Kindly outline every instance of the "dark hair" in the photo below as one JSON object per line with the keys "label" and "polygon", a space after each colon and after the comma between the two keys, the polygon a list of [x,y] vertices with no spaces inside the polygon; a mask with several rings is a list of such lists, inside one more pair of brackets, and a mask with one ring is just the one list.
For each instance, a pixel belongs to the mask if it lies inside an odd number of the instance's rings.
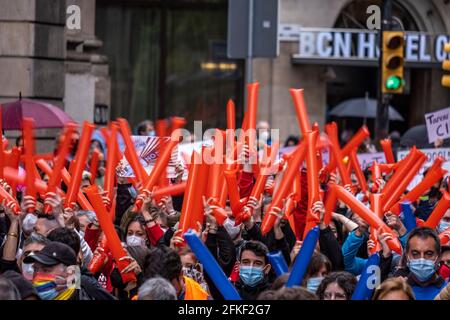
{"label": "dark hair", "polygon": [[46,245],[51,241],[42,235],[37,233],[31,233],[29,237],[24,240],[23,247],[24,247],[30,244],[37,243],[41,244],[45,246]]}
{"label": "dark hair", "polygon": [[140,215],[134,215],[128,222],[126,225],[125,230],[124,230],[126,235],[127,232],[129,227],[132,222],[138,222],[144,229],[145,231],[146,222],[145,224],[145,219]]}
{"label": "dark hair", "polygon": [[410,240],[414,237],[419,237],[420,239],[424,239],[424,240],[431,237],[435,242],[435,251],[436,249],[438,256],[441,252],[441,249],[440,240],[438,235],[434,229],[427,227],[415,227],[409,234],[406,241],[405,253],[409,252],[410,248]]}
{"label": "dark hair", "polygon": [[442,255],[444,253],[448,251],[450,251],[450,245],[443,245],[445,246],[441,246],[441,250],[440,254]]}
{"label": "dark hair", "polygon": [[264,257],[264,261],[266,265],[268,262],[267,253],[268,255],[269,251],[266,245],[260,241],[250,240],[251,241],[246,241],[240,250],[239,260],[241,260],[243,252],[246,250],[251,251],[257,256],[260,257]]}
{"label": "dark hair", "polygon": [[67,245],[74,250],[75,254],[78,254],[80,251],[80,239],[77,233],[74,231],[68,228],[64,227],[60,227],[51,231],[47,236],[48,240],[62,243]]}
{"label": "dark hair", "polygon": [[258,295],[258,296],[256,300],[275,300],[276,298],[276,291],[274,290],[266,290],[262,292]]}
{"label": "dark hair", "polygon": [[150,120],[145,120],[141,122],[140,122],[137,127],[137,133],[139,136],[140,134],[146,131],[148,125],[152,125],[153,127],[153,122]]}
{"label": "dark hair", "polygon": [[17,288],[13,283],[13,282],[8,279],[4,277],[0,276],[0,300],[21,300],[21,297],[19,292]]}
{"label": "dark hair", "polygon": [[277,290],[283,287],[286,283],[290,275],[290,273],[284,273],[276,278],[273,282],[271,288],[271,290]]}
{"label": "dark hair", "polygon": [[128,246],[127,245],[126,250],[133,259],[135,259],[139,266],[143,269],[145,264],[146,256],[150,253],[150,249],[146,247],[138,246]]}
{"label": "dark hair", "polygon": [[[138,222],[143,229],[146,230],[146,226],[145,219],[140,215],[134,215],[127,223],[124,230],[123,235],[123,241],[126,242],[126,239],[129,226],[134,222]],[[149,245],[149,241],[148,236],[146,231],[145,234],[147,241],[147,245]]]}
{"label": "dark hair", "polygon": [[289,143],[292,142],[295,144],[293,145],[298,145],[299,143],[299,138],[297,136],[291,135],[289,136],[288,137],[285,142],[284,147],[288,147]]}
{"label": "dark hair", "polygon": [[309,263],[306,273],[306,278],[308,278],[315,274],[320,270],[324,264],[326,268],[328,273],[331,271],[332,267],[331,263],[327,256],[321,253],[314,253]]}
{"label": "dark hair", "polygon": [[298,286],[294,286],[289,288],[284,287],[278,290],[275,295],[275,300],[318,300],[317,296],[316,295],[305,288]]}
{"label": "dark hair", "polygon": [[146,257],[144,265],[144,278],[147,279],[156,277],[160,276],[170,281],[179,277],[182,273],[182,265],[181,260],[179,256],[176,251],[164,245],[159,247],[152,249]]}
{"label": "dark hair", "polygon": [[324,295],[325,291],[329,284],[336,283],[342,288],[346,295],[347,300],[350,300],[354,290],[355,290],[357,282],[356,277],[352,274],[348,272],[344,271],[337,272],[333,272],[324,277],[316,292],[316,293],[320,300],[324,300]]}

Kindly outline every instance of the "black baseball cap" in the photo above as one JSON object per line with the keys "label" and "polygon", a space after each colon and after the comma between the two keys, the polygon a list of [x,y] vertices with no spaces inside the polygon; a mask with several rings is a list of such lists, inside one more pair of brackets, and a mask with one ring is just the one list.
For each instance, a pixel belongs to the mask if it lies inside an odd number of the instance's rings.
{"label": "black baseball cap", "polygon": [[49,266],[53,266],[61,263],[67,266],[76,265],[77,261],[76,255],[72,248],[67,245],[63,243],[54,241],[47,244],[41,251],[37,252],[32,252],[24,259],[24,263],[31,263],[38,262],[44,265]]}

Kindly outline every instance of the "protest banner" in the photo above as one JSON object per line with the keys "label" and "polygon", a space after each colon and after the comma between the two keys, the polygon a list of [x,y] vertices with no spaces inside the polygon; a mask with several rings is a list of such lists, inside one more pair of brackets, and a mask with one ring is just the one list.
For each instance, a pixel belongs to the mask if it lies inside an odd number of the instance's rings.
{"label": "protest banner", "polygon": [[[433,149],[420,149],[427,157],[426,161],[417,174],[410,183],[407,188],[407,190],[412,190],[416,185],[420,183],[424,176],[424,172],[426,169],[431,167],[436,158],[440,156],[446,160],[442,165],[442,168],[450,172],[450,148],[435,148]],[[397,152],[397,160],[399,161],[405,158],[409,152],[409,150],[403,150]]]}
{"label": "protest banner", "polygon": [[[153,168],[159,155],[158,146],[160,138],[155,136],[132,136],[132,141],[140,162],[145,170],[148,176]],[[179,158],[177,149],[178,148],[176,145],[172,154],[177,156],[172,156],[167,167],[167,178],[176,178],[175,169],[176,163]],[[120,173],[120,177],[134,177],[135,175],[133,170],[125,156],[122,158],[123,164],[122,169]],[[170,137],[164,137],[163,143],[167,144],[170,140]]]}
{"label": "protest banner", "polygon": [[430,143],[434,143],[438,139],[445,139],[450,137],[450,107],[448,108],[442,109],[435,112],[425,114],[425,119],[427,130],[428,135],[428,139]]}

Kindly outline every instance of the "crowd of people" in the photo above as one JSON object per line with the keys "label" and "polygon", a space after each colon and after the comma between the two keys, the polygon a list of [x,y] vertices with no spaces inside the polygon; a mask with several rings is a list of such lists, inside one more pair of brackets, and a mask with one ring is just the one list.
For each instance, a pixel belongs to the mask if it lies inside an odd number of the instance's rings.
{"label": "crowd of people", "polygon": [[[380,256],[378,280],[370,297],[374,300],[450,300],[450,246],[442,245],[439,235],[450,228],[450,207],[446,212],[435,229],[421,226],[408,230],[405,226],[404,216],[389,212],[384,213],[383,220],[394,232],[402,245],[402,254],[392,251],[388,243],[394,236],[381,230],[372,230],[368,223],[342,201],[338,201],[330,222],[325,223],[325,202],[317,201],[308,209],[307,173],[305,168],[300,170],[301,191],[292,213],[293,218],[290,222],[285,213],[286,206],[278,212],[267,211],[284,171],[273,174],[267,180],[261,198],[250,197],[255,182],[254,166],[244,163],[237,175],[239,198],[249,197],[244,207],[252,213],[249,219],[237,222],[228,199],[224,208],[228,217],[221,223],[213,213],[218,206],[203,196],[203,220],[195,231],[243,300],[351,300],[371,252],[377,251]],[[12,186],[5,178],[0,181],[1,187],[15,197],[20,206],[20,213],[14,212],[12,203],[3,199],[0,208],[0,299],[15,300],[219,300],[224,298],[214,280],[185,241],[179,227],[184,195],[154,197],[155,190],[142,190],[142,182],[133,185],[129,179],[116,175],[114,228],[126,253],[118,262],[107,246],[96,212],[82,209],[79,203],[73,207],[64,206],[64,198],[56,192],[34,198],[27,195],[23,186]],[[300,285],[286,287],[290,273],[276,274],[268,257],[269,253],[280,251],[289,268],[293,266],[302,247],[308,210],[313,210],[319,218],[319,239]],[[442,179],[410,205],[416,218],[426,221],[448,187],[447,179]],[[101,139],[92,139],[90,157],[94,149],[99,150],[101,155],[95,179],[89,171],[90,159],[86,162],[79,191],[95,184],[102,188],[106,162],[107,144]],[[341,184],[339,173],[321,174],[320,186],[325,200],[330,183]],[[372,183],[372,171],[368,169],[363,172],[369,184],[376,183],[380,193],[392,175],[386,174]],[[69,167],[77,153],[79,133],[73,133],[71,147],[65,166]],[[261,224],[266,214],[276,214],[273,228],[264,235],[261,230]],[[368,198],[352,173],[353,194],[367,204]],[[155,135],[153,123],[146,121],[138,127],[137,135]],[[187,168],[179,164],[175,177],[169,180],[171,185],[180,183]],[[125,282],[121,275],[132,272],[136,280]],[[239,158],[248,160],[250,150],[243,147]],[[111,206],[111,201],[104,191],[103,195],[104,206]],[[293,146],[299,144],[299,138],[291,138],[286,145]],[[50,178],[46,173],[39,171],[41,180],[48,182]],[[142,201],[141,209],[135,212],[136,199]],[[55,154],[62,144],[62,139],[57,140]],[[49,205],[53,208],[50,214],[43,211]],[[376,233],[378,244],[372,239],[371,233]],[[69,187],[62,182],[61,188],[64,192]],[[120,267],[121,261],[128,263],[124,269]]]}

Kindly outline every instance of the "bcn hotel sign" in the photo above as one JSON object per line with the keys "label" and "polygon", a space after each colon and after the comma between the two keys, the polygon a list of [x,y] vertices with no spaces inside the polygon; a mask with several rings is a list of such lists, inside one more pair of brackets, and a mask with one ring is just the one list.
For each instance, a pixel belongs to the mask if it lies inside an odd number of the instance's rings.
{"label": "bcn hotel sign", "polygon": [[[377,31],[357,29],[337,29],[315,28],[304,28],[297,25],[285,25],[280,26],[279,40],[287,42],[298,42],[298,52],[292,56],[293,63],[312,64],[346,65],[351,66],[377,66],[379,54],[379,40]],[[432,34],[420,32],[405,32],[405,50],[404,54],[406,67],[422,68],[439,67],[444,59],[450,59],[450,54],[444,53],[444,45],[450,41],[450,36],[443,34]]]}

